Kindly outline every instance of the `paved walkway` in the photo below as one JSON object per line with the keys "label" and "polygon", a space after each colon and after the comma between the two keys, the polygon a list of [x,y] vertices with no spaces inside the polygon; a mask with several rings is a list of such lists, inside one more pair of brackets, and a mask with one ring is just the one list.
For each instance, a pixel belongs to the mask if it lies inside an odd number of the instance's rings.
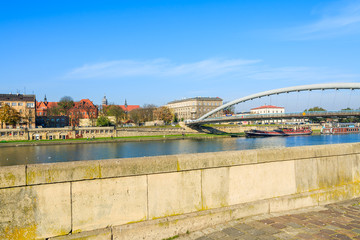
{"label": "paved walkway", "polygon": [[225,240],[246,239],[252,240],[261,239],[271,240],[274,239],[340,239],[344,240],[349,239],[360,239],[360,198],[324,206],[298,210],[277,214],[271,214],[241,219],[218,225],[199,231],[190,233],[179,237],[178,239],[216,240],[217,239]]}

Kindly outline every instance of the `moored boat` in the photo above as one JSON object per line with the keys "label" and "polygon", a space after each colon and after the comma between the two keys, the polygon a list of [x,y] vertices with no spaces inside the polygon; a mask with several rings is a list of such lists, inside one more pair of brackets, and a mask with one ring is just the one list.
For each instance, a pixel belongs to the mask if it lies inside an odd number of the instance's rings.
{"label": "moored boat", "polygon": [[245,131],[246,137],[263,137],[282,136],[289,136],[306,135],[310,135],[312,134],[312,130],[310,128],[306,127],[301,127],[299,128],[280,128],[269,131],[259,130],[254,129],[247,131]]}
{"label": "moored boat", "polygon": [[335,123],[337,124],[324,125],[322,129],[321,130],[321,134],[347,134],[360,133],[360,130],[359,123]]}

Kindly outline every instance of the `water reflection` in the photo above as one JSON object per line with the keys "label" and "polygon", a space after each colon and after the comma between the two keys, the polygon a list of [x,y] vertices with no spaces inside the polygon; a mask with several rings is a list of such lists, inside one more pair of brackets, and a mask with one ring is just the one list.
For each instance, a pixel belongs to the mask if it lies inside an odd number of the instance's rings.
{"label": "water reflection", "polygon": [[251,149],[288,147],[310,145],[332,144],[337,143],[360,142],[360,134],[352,134],[350,135],[328,135],[306,136],[284,137],[260,138],[235,138],[213,139],[197,139],[173,140],[159,141],[137,142],[102,143],[82,144],[41,146],[11,147],[0,148],[0,165],[4,166],[9,165],[16,165],[34,163],[63,162],[67,161],[90,160],[117,158],[140,157],[147,156],[166,155],[186,153],[196,153],[226,151]]}

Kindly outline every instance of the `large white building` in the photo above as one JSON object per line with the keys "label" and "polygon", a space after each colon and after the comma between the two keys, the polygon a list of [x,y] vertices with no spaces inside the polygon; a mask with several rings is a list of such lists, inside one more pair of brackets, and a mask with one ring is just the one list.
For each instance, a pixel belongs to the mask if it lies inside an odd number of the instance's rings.
{"label": "large white building", "polygon": [[[171,109],[176,116],[180,120],[192,120],[197,119],[207,113],[222,105],[224,101],[218,97],[196,97],[194,98],[190,98],[181,100],[177,100],[170,102],[165,106]],[[221,117],[224,112],[220,111],[211,117]]]}
{"label": "large white building", "polygon": [[[259,106],[261,107],[254,108],[250,110],[250,114],[273,114],[280,113],[278,114],[285,113],[285,108],[283,107],[279,107],[271,105],[265,105],[263,106]],[[261,120],[263,121],[258,121],[256,122],[261,122],[262,124],[267,123],[282,123],[285,121],[283,120]]]}

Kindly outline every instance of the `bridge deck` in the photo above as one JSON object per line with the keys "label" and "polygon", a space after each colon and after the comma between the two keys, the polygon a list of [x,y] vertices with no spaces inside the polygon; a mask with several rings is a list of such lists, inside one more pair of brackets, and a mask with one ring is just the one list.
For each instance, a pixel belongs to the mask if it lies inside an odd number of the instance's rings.
{"label": "bridge deck", "polygon": [[342,111],[315,111],[311,112],[291,113],[283,113],[261,114],[239,114],[231,116],[222,117],[214,118],[209,118],[202,120],[198,120],[187,122],[187,125],[198,125],[210,123],[232,122],[245,121],[267,120],[286,119],[294,119],[314,117],[341,117],[356,116],[360,116],[360,110],[344,110]]}

